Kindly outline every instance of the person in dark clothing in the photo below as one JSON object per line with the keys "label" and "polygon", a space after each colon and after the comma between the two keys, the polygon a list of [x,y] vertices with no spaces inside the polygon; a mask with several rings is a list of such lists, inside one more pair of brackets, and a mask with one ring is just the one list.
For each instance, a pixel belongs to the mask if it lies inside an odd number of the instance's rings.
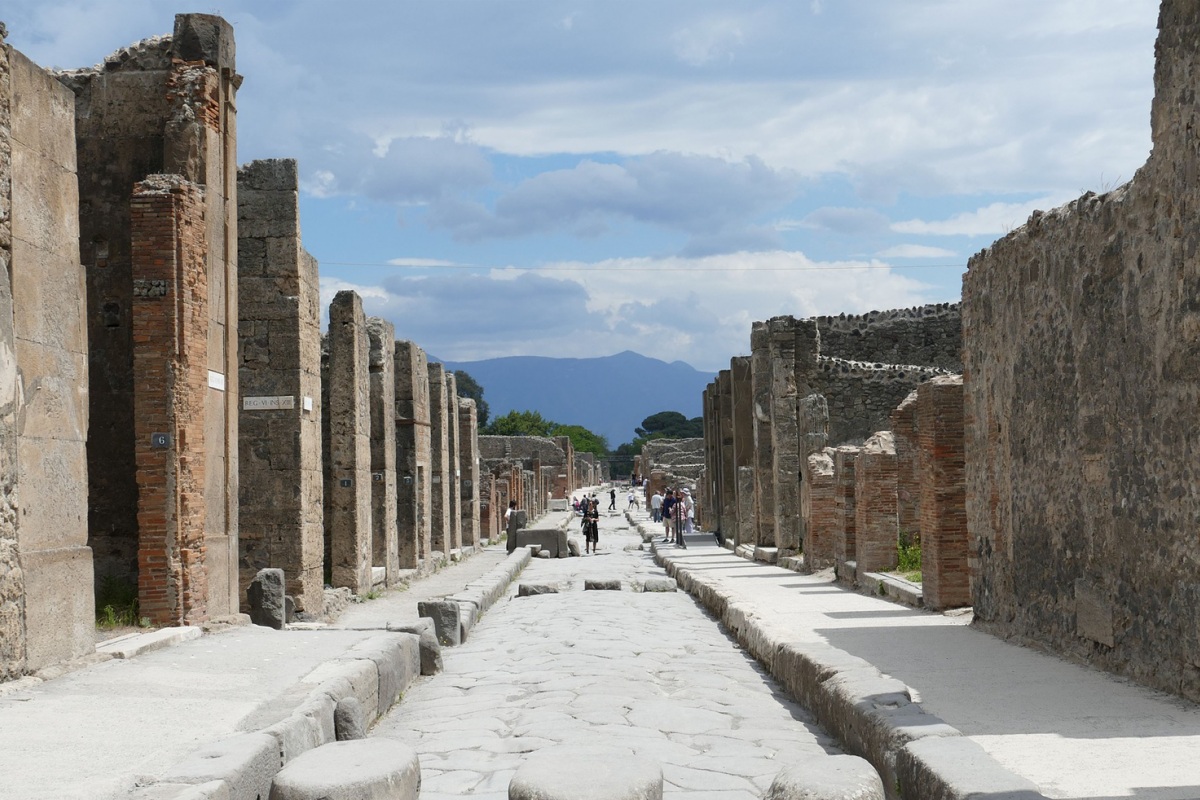
{"label": "person in dark clothing", "polygon": [[671,512],[676,502],[674,492],[668,489],[663,500],[661,509],[665,535],[663,543],[671,542],[672,532]]}
{"label": "person in dark clothing", "polygon": [[586,510],[584,511],[583,524],[583,529],[585,541],[585,554],[589,552],[596,555],[596,549],[598,545],[598,522],[600,514],[597,500],[593,499],[589,501],[585,501]]}
{"label": "person in dark clothing", "polygon": [[617,496],[615,488],[611,488],[610,491],[610,502],[609,511],[616,511],[616,498]]}

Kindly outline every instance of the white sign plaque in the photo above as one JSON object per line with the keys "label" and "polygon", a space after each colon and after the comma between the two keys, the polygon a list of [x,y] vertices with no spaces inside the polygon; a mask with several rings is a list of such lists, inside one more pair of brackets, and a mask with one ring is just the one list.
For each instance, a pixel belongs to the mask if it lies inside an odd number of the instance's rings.
{"label": "white sign plaque", "polygon": [[243,402],[243,410],[280,410],[293,409],[295,406],[295,396],[272,396],[244,397]]}
{"label": "white sign plaque", "polygon": [[208,387],[221,391],[225,391],[226,387],[226,379],[224,374],[210,370],[208,372]]}

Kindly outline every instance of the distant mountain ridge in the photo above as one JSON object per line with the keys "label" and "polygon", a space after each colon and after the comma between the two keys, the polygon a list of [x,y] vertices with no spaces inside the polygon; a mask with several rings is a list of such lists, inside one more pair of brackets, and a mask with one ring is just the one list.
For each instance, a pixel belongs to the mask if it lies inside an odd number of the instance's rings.
{"label": "distant mountain ridge", "polygon": [[611,356],[579,359],[532,356],[507,357],[467,362],[441,361],[448,370],[465,370],[482,386],[492,419],[513,410],[534,410],[559,423],[581,425],[608,438],[610,447],[629,441],[644,418],[659,411],[672,410],[691,418],[702,414],[702,392],[716,373],[699,371],[682,361],[668,362],[625,351]]}

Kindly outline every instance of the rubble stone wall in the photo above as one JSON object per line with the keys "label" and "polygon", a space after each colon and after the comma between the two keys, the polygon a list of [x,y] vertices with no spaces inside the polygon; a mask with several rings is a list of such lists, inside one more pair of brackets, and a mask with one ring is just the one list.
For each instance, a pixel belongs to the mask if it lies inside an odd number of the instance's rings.
{"label": "rubble stone wall", "polygon": [[1157,688],[1200,701],[1200,568],[1196,535],[1200,498],[1195,486],[1200,455],[1200,233],[1195,212],[1200,205],[1197,88],[1200,51],[1200,5],[1190,0],[1163,0],[1160,13],[1150,158],[1129,183],[1102,196],[1088,194],[1054,211],[1034,213],[1026,224],[971,259],[963,290],[967,516],[980,566],[973,601],[976,621],[1004,635],[1030,640]]}
{"label": "rubble stone wall", "polygon": [[822,355],[812,380],[813,390],[826,396],[829,412],[829,439],[833,445],[849,444],[860,445],[875,432],[889,428],[891,412],[922,382],[946,372],[940,368],[856,362]]}
{"label": "rubble stone wall", "polygon": [[941,303],[917,307],[871,312],[860,315],[819,316],[815,320],[820,331],[821,351],[823,355],[867,363],[919,365],[937,367],[953,372],[960,372],[962,368],[962,340],[961,309],[959,303]]}

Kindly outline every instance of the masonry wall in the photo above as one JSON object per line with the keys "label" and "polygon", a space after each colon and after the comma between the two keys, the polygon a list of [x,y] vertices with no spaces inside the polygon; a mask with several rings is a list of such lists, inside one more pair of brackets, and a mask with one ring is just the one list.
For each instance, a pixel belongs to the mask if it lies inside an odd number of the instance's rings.
{"label": "masonry wall", "polygon": [[449,529],[449,541],[451,550],[461,550],[462,544],[461,477],[460,460],[459,425],[459,411],[456,379],[452,371],[446,371],[446,381],[445,402],[448,468],[446,474],[447,486]]}
{"label": "masonry wall", "polygon": [[804,511],[809,524],[807,538],[805,542],[805,565],[808,571],[817,571],[832,566],[834,562],[834,537],[839,528],[839,522],[835,488],[834,449],[826,448],[820,452],[809,455],[804,486]]}
{"label": "masonry wall", "polygon": [[772,382],[771,377],[770,332],[767,322],[754,322],[751,333],[751,379],[755,497],[754,534],[750,544],[771,547],[775,546],[774,510],[776,506],[774,465],[771,405]]}
{"label": "masonry wall", "polygon": [[3,43],[4,31],[0,24],[0,681],[93,651],[92,551],[87,547],[86,509],[87,493],[86,454],[88,385],[84,279],[78,256],[78,208],[72,95],[46,72]]}
{"label": "masonry wall", "polygon": [[397,452],[397,504],[399,565],[401,569],[417,569],[429,564],[431,549],[431,433],[429,377],[426,353],[411,341],[395,341],[394,354],[396,448]]}
{"label": "masonry wall", "polygon": [[384,567],[386,585],[394,585],[400,578],[397,496],[396,395],[394,354],[395,333],[393,324],[377,317],[368,317],[367,322],[369,346],[371,482],[372,524],[372,567]]}
{"label": "masonry wall", "polygon": [[962,370],[962,341],[961,308],[959,303],[941,303],[917,307],[871,312],[860,315],[821,316],[814,319],[819,328],[822,354],[847,360],[879,364],[900,364],[938,367],[953,372]]}
{"label": "masonry wall", "polygon": [[897,459],[897,516],[900,535],[911,543],[920,540],[920,499],[921,493],[918,414],[918,393],[914,390],[892,411],[890,428],[894,434]]}
{"label": "masonry wall", "polygon": [[326,514],[326,531],[331,582],[334,587],[345,587],[357,594],[367,593],[372,587],[373,530],[372,525],[370,381],[369,372],[369,337],[360,297],[352,291],[341,291],[336,294],[329,310],[327,394],[326,411],[329,418],[328,455],[325,466],[329,498]]}
{"label": "masonry wall", "polygon": [[441,363],[429,363],[428,368],[428,379],[430,403],[431,447],[431,552],[435,560],[448,558],[451,545],[451,523],[450,475],[452,471],[449,448],[445,370]]}
{"label": "masonry wall", "polygon": [[935,610],[971,605],[973,575],[977,569],[977,559],[972,550],[966,512],[963,394],[963,383],[960,376],[944,376],[923,384],[918,391],[919,454],[923,597],[925,606]]}
{"label": "masonry wall", "polygon": [[1149,685],[1200,701],[1200,570],[1196,534],[1200,495],[1194,487],[1200,446],[1200,251],[1195,210],[1200,204],[1196,62],[1200,51],[1200,6],[1190,0],[1164,0],[1160,14],[1150,159],[1129,184],[1102,196],[1088,194],[1054,211],[1033,214],[1028,223],[972,258],[963,284],[964,366],[968,522],[980,563],[974,594],[975,619],[1000,634],[1032,640]]}
{"label": "masonry wall", "polygon": [[479,547],[481,538],[481,512],[480,501],[481,495],[478,440],[478,419],[475,401],[467,398],[458,398],[459,436],[460,506],[462,541],[463,547]]}
{"label": "masonry wall", "polygon": [[896,505],[897,463],[894,438],[890,431],[882,431],[869,438],[860,449],[855,468],[855,559],[859,573],[887,571],[896,568],[898,535]]}
{"label": "masonry wall", "polygon": [[750,357],[733,357],[730,362],[732,415],[734,500],[736,507],[736,526],[732,535],[737,544],[753,543],[755,526],[754,468],[753,402]]}
{"label": "masonry wall", "polygon": [[946,372],[938,368],[884,364],[879,365],[848,361],[822,355],[812,381],[813,390],[826,396],[829,413],[829,437],[831,443],[860,445],[876,431],[889,428],[892,411],[922,382]]}
{"label": "masonry wall", "polygon": [[321,439],[320,308],[317,262],[301,246],[298,198],[298,172],[295,160],[252,161],[238,170],[238,235],[239,395],[239,596],[244,598],[247,587],[260,569],[272,567],[284,570],[287,592],[295,599],[298,610],[320,615],[323,607],[323,487]]}
{"label": "masonry wall", "polygon": [[856,559],[856,463],[860,448],[843,444],[833,449],[833,465],[834,518],[835,526],[832,541],[832,554],[835,568],[839,578],[854,580],[855,575],[846,570],[845,564]]}
{"label": "masonry wall", "polygon": [[233,30],[222,18],[208,15],[177,15],[174,35],[143,41],[112,55],[101,67],[64,73],[59,79],[75,92],[76,146],[80,200],[80,255],[87,274],[90,399],[88,529],[98,577],[130,582],[139,580],[139,544],[137,457],[138,446],[153,433],[135,417],[133,312],[137,288],[133,275],[130,190],[150,174],[177,174],[202,190],[209,318],[204,410],[205,456],[204,517],[210,616],[238,610],[237,551],[237,414],[236,89],[241,80],[235,71]]}

